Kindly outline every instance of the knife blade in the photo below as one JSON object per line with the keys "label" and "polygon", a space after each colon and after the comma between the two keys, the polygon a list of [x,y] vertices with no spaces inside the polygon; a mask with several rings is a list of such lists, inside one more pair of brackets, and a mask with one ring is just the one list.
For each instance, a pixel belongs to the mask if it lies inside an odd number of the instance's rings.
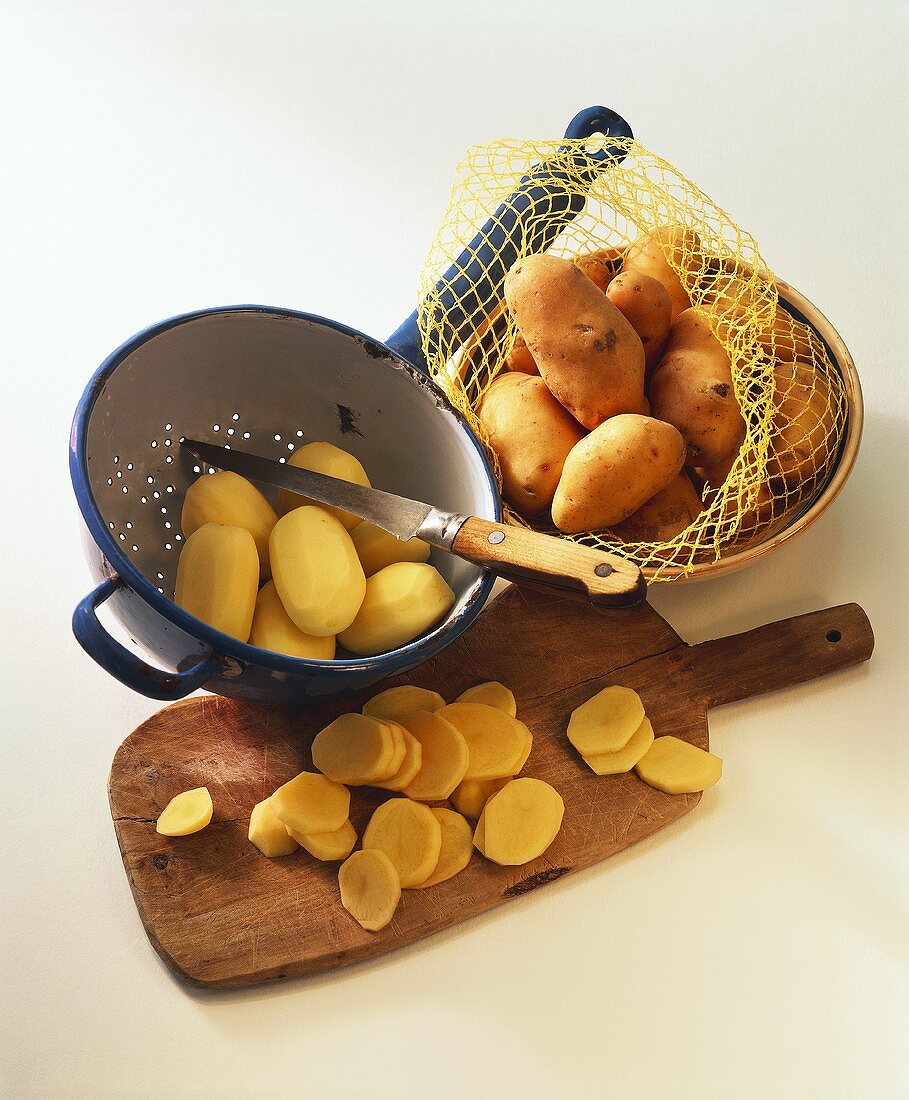
{"label": "knife blade", "polygon": [[581,592],[596,606],[622,608],[633,607],[646,597],[646,584],[638,566],[624,558],[539,532],[438,509],[431,505],[224,446],[183,438],[180,444],[206,465],[239,474],[251,480],[277,486],[329,506],[340,508],[370,522],[402,540],[417,537],[505,577],[539,584],[566,595]]}
{"label": "knife blade", "polygon": [[180,444],[208,466],[231,471],[249,479],[294,492],[323,504],[342,509],[370,522],[404,541],[416,536],[431,544],[447,550],[451,548],[458,531],[468,517],[437,509],[431,505],[279,462],[236,449],[192,439],[183,439]]}

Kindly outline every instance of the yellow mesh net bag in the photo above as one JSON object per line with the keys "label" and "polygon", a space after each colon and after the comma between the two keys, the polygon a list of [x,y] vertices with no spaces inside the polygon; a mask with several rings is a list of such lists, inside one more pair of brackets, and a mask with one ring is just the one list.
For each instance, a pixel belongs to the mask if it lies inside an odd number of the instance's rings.
{"label": "yellow mesh net bag", "polygon": [[[498,461],[476,412],[492,380],[503,371],[518,334],[502,298],[502,277],[516,259],[542,250],[571,260],[599,250],[617,271],[629,244],[642,234],[664,226],[684,228],[673,246],[662,246],[665,258],[729,355],[735,396],[745,423],[744,438],[735,457],[700,484],[702,510],[687,528],[665,542],[627,541],[610,529],[567,536],[587,545],[623,554],[646,570],[651,580],[667,580],[688,574],[697,563],[718,560],[777,533],[807,507],[829,478],[845,433],[847,405],[843,380],[815,331],[791,315],[778,300],[777,283],[758,252],[757,242],[680,172],[632,138],[594,137],[581,140],[505,141],[471,148],[457,168],[448,207],[423,269],[418,316],[423,352],[432,374],[484,444],[502,486]],[[550,522],[523,516],[506,502],[508,521],[558,534]],[[481,225],[480,253],[465,260]],[[464,277],[438,279],[453,262]]]}

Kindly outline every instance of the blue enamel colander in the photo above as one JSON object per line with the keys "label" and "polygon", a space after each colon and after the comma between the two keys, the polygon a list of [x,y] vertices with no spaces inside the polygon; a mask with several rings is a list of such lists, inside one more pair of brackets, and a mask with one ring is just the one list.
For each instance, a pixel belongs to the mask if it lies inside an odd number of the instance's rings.
{"label": "blue enamel colander", "polygon": [[[500,521],[503,509],[494,477],[479,441],[427,374],[415,312],[383,343],[336,322],[293,310],[245,305],[202,310],[167,319],[134,335],[110,355],[90,381],[77,407],[70,442],[71,477],[82,516],[84,549],[96,586],[75,609],[72,628],[80,644],[101,666],[127,686],[152,698],[174,701],[200,688],[231,697],[269,703],[294,703],[362,688],[428,660],[470,627],[491,593],[493,575],[462,559],[433,550],[433,560],[457,596],[452,612],[426,636],[380,656],[322,661],[293,658],[248,645],[218,631],[185,612],[171,599],[182,538],[180,523],[183,495],[201,469],[178,445],[184,435],[238,447],[281,460],[306,441],[328,440],[357,455],[377,487],[464,514]],[[564,224],[582,212],[584,197],[560,183],[560,171],[543,163],[527,176],[440,280],[439,288],[446,321],[463,344],[499,296],[506,271],[528,240],[543,251]],[[594,106],[578,114],[565,132],[568,138],[632,136],[627,123],[609,109]],[[106,603],[142,656],[113,638],[97,616]],[[607,163],[621,158],[607,150],[579,155],[591,182]]]}

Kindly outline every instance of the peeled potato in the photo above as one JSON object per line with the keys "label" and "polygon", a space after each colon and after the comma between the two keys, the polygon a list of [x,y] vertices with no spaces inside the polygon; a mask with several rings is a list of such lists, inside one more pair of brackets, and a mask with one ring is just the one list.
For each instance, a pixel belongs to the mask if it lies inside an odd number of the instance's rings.
{"label": "peeled potato", "polygon": [[251,534],[255,542],[260,562],[260,578],[264,580],[271,576],[269,560],[269,538],[271,530],[278,518],[277,514],[260,491],[248,480],[233,472],[225,470],[201,477],[189,486],[185,494],[181,517],[182,534],[187,538],[206,523],[224,524],[244,528]]}
{"label": "peeled potato", "polygon": [[389,923],[393,916],[401,895],[401,885],[397,871],[387,856],[379,850],[372,849],[355,852],[344,862],[339,870],[339,885],[342,905],[365,930],[378,932]]}
{"label": "peeled potato", "polygon": [[485,855],[485,822],[481,814],[474,831],[474,845],[481,854]]}
{"label": "peeled potato", "polygon": [[[312,471],[367,487],[371,484],[364,468],[354,456],[328,442],[313,442],[297,449],[288,461],[290,466]],[[287,490],[278,490],[278,509],[283,515],[303,505],[312,505],[316,502]],[[349,531],[361,522],[360,518],[341,509],[324,506]]]}
{"label": "peeled potato", "polygon": [[244,642],[249,638],[257,594],[260,564],[255,542],[248,530],[236,526],[208,523],[197,529],[184,543],[178,561],[174,600],[183,609],[209,625]]}
{"label": "peeled potato", "polygon": [[180,793],[171,799],[157,820],[156,833],[167,836],[180,836],[189,835],[204,829],[210,822],[213,811],[213,803],[207,787],[200,787]]}
{"label": "peeled potato", "polygon": [[275,524],[270,537],[270,559],[275,587],[287,614],[302,632],[315,636],[335,636],[354,622],[363,601],[367,582],[349,534],[338,520],[325,509],[313,506],[297,508],[285,515]]}
{"label": "peeled potato", "polygon": [[276,790],[270,800],[271,809],[284,826],[296,833],[303,834],[331,832],[340,828],[349,816],[350,794],[347,788],[318,773],[302,772]]}
{"label": "peeled potato", "polygon": [[445,705],[445,700],[437,692],[424,688],[411,685],[401,685],[388,689],[371,698],[362,708],[362,713],[377,718],[398,720],[401,716],[418,710],[434,712]]}
{"label": "peeled potato", "polygon": [[440,823],[442,840],[439,858],[435,869],[426,880],[418,884],[418,889],[427,888],[453,877],[468,865],[473,849],[473,831],[470,824],[462,815],[444,807],[431,807],[430,811]]}
{"label": "peeled potato", "polygon": [[500,790],[511,780],[510,776],[492,780],[463,780],[450,796],[453,804],[458,811],[465,816],[474,820],[478,820],[489,797]]}
{"label": "peeled potato", "polygon": [[390,533],[366,521],[357,524],[350,532],[352,539],[365,574],[367,578],[388,565],[401,561],[426,562],[430,554],[430,545],[415,537],[408,540],[400,540]]}
{"label": "peeled potato", "polygon": [[288,615],[272,581],[268,581],[258,592],[249,640],[252,645],[275,652],[306,659],[333,660],[335,652],[335,636],[319,637],[307,634],[300,630]]}
{"label": "peeled potato", "polygon": [[501,683],[493,681],[479,684],[467,689],[457,697],[457,702],[465,702],[482,703],[503,711],[513,717],[517,716],[517,707],[513,692]]}
{"label": "peeled potato", "polygon": [[455,602],[455,595],[435,568],[427,563],[399,562],[386,567],[366,580],[365,596],[355,617],[347,628],[339,632],[338,640],[345,648],[358,655],[371,656],[387,652],[405,644],[424,633],[448,612]]}
{"label": "peeled potato", "polygon": [[437,713],[463,733],[468,748],[469,762],[463,778],[484,780],[513,776],[526,759],[532,744],[531,733],[522,722],[501,710],[484,704],[456,702],[443,708]]}
{"label": "peeled potato", "polygon": [[441,850],[441,825],[428,806],[405,798],[392,798],[375,809],[363,835],[363,849],[379,849],[390,859],[398,873],[402,888],[411,888],[425,881],[436,868]]}
{"label": "peeled potato", "polygon": [[346,713],[338,717],[316,735],[313,741],[311,753],[314,766],[335,782],[353,785],[363,785],[387,779],[395,774],[403,762],[405,751],[403,739],[391,725],[378,719],[358,713]]}
{"label": "peeled potato", "polygon": [[443,800],[449,797],[463,778],[469,762],[469,755],[466,741],[460,731],[438,714],[427,711],[417,711],[400,717],[400,722],[421,745],[421,769],[404,791],[409,798],[419,801]]}
{"label": "peeled potato", "polygon": [[654,733],[650,721],[645,717],[636,731],[622,748],[612,752],[584,755],[584,760],[595,774],[602,776],[626,773],[632,769],[649,750],[654,742]]}
{"label": "peeled potato", "polygon": [[722,759],[676,737],[663,736],[655,739],[651,747],[635,767],[639,777],[650,786],[669,794],[693,793],[707,789],[718,781],[722,773]]}
{"label": "peeled potato", "polygon": [[542,855],[554,840],[560,828],[564,812],[564,803],[558,792],[547,783],[534,778],[524,777],[510,782],[488,800],[481,815],[483,854],[489,859],[499,864],[511,866],[524,864]]}
{"label": "peeled potato", "polygon": [[297,849],[298,843],[288,832],[285,826],[275,815],[270,804],[270,797],[255,805],[251,813],[248,831],[248,838],[265,857],[276,858],[291,854]]}
{"label": "peeled potato", "polygon": [[298,844],[318,860],[328,862],[344,860],[349,856],[357,841],[356,831],[348,818],[341,827],[330,832],[304,834],[288,831],[288,835],[295,845]]}
{"label": "peeled potato", "polygon": [[405,748],[404,756],[400,767],[391,777],[376,784],[379,788],[400,792],[409,786],[420,772],[422,764],[422,744],[407,729],[403,724],[387,720],[387,724],[395,728],[400,734],[403,740]]}
{"label": "peeled potato", "polygon": [[644,708],[638,693],[629,688],[614,685],[604,689],[572,711],[567,731],[569,740],[583,756],[594,755],[617,751],[626,745],[645,718]]}

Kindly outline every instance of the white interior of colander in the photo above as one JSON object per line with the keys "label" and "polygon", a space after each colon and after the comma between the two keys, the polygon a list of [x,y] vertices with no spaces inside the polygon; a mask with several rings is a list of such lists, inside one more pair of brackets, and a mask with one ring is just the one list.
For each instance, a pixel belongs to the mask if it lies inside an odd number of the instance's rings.
{"label": "white interior of colander", "polygon": [[[312,320],[265,313],[231,311],[194,318],[159,333],[128,355],[116,368],[94,403],[87,430],[87,460],[91,489],[106,526],[133,563],[160,592],[172,596],[181,541],[180,518],[184,491],[200,475],[197,463],[178,446],[182,435],[233,446],[283,461],[301,444],[324,439],[358,456],[374,486],[463,513],[494,519],[495,499],[478,450],[452,414],[439,406],[434,392],[415,381],[411,371],[377,355],[375,345]],[[476,566],[434,549],[432,560],[459,597],[451,616],[459,612],[482,573]],[[274,503],[275,492],[260,486]]]}

